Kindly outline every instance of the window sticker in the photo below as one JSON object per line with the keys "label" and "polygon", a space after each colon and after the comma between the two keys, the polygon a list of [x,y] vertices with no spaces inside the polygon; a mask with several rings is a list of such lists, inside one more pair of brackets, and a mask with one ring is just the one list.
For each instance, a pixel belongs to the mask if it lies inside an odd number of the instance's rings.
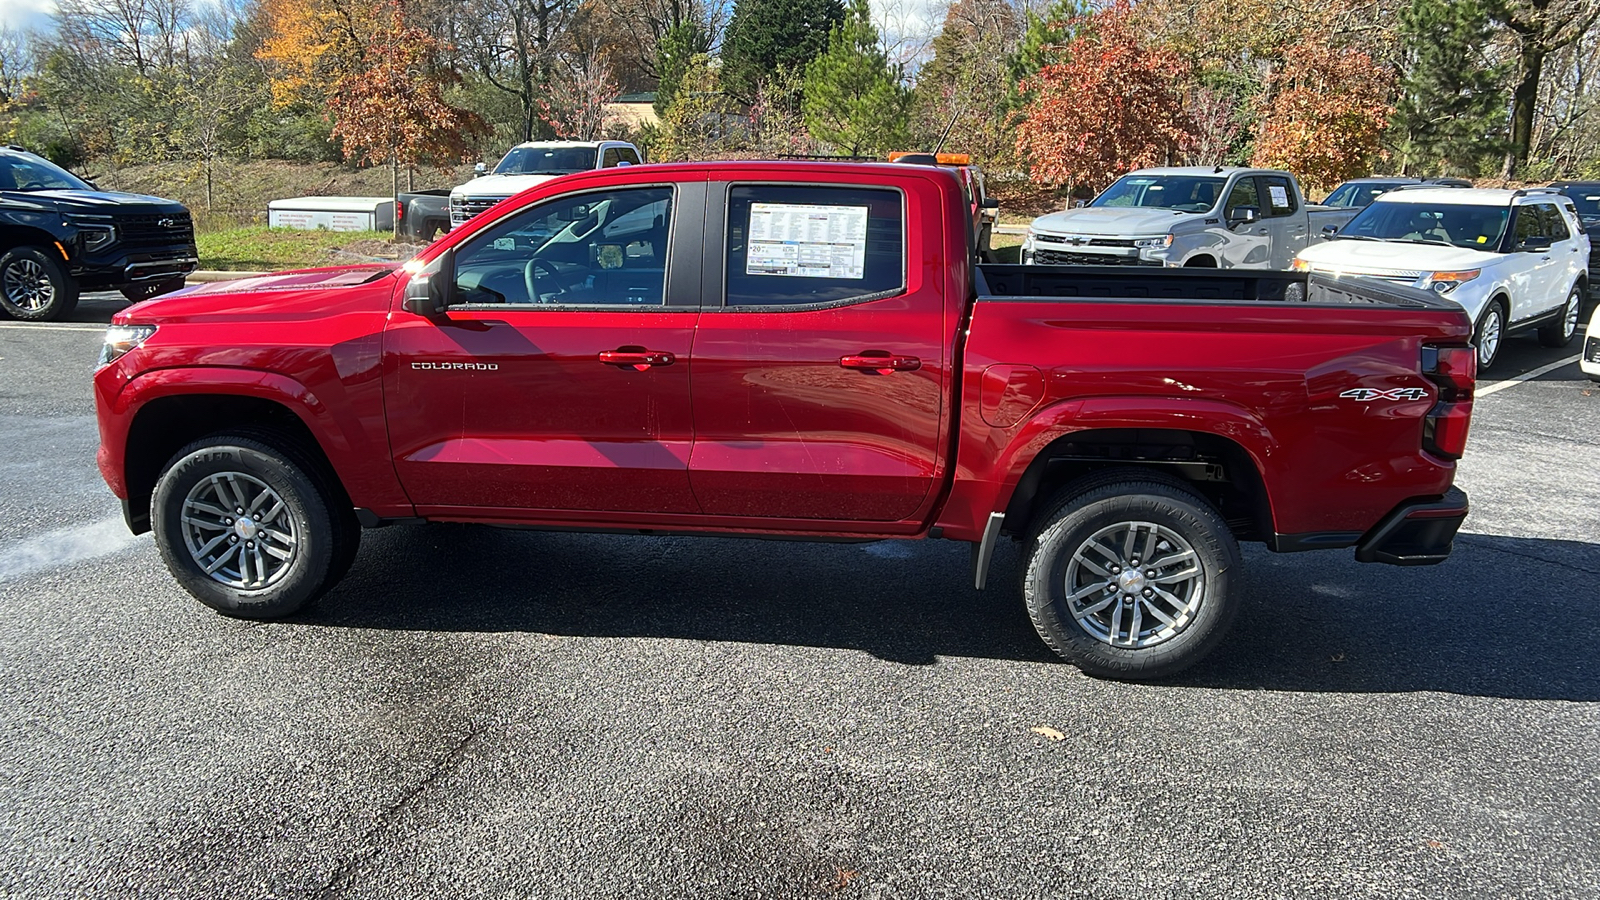
{"label": "window sticker", "polygon": [[863,279],[868,206],[833,206],[758,202],[751,205],[747,244],[746,275],[760,275]]}
{"label": "window sticker", "polygon": [[1289,208],[1290,205],[1286,187],[1279,185],[1269,185],[1268,187],[1272,205],[1276,208]]}

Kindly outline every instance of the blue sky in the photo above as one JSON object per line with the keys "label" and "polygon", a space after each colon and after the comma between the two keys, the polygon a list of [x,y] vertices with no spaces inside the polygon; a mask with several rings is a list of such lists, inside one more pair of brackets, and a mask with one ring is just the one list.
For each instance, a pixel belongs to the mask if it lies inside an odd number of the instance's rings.
{"label": "blue sky", "polygon": [[0,24],[19,30],[30,28],[44,28],[49,26],[49,14],[54,8],[54,0],[0,0]]}

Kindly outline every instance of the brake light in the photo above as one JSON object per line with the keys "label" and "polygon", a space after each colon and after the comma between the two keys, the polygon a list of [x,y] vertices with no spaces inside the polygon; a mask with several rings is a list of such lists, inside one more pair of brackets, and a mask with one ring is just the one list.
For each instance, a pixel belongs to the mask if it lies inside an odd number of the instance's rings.
{"label": "brake light", "polygon": [[1445,346],[1425,345],[1422,350],[1422,369],[1424,374],[1440,388],[1439,400],[1428,413],[1424,423],[1423,445],[1426,450],[1445,459],[1460,459],[1464,452],[1470,424],[1477,363],[1476,350],[1469,346]]}

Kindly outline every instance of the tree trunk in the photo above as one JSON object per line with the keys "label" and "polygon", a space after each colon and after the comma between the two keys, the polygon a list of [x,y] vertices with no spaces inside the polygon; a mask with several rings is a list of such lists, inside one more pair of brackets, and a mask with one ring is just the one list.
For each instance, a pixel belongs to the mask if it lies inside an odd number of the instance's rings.
{"label": "tree trunk", "polygon": [[401,217],[400,212],[401,208],[399,197],[399,174],[398,153],[391,154],[392,194],[393,205],[392,210],[392,227],[395,240],[399,239]]}
{"label": "tree trunk", "polygon": [[1518,170],[1527,163],[1531,148],[1535,110],[1546,52],[1539,42],[1523,38],[1519,52],[1519,75],[1513,92],[1511,118],[1511,146],[1506,165],[1505,178],[1516,176]]}

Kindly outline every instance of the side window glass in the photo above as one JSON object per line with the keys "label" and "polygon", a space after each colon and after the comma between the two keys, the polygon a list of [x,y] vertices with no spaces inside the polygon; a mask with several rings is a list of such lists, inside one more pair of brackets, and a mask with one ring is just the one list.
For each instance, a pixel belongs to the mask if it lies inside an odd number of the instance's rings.
{"label": "side window glass", "polygon": [[640,165],[641,161],[637,153],[631,148],[619,148],[618,151],[620,159],[633,165]]}
{"label": "side window glass", "polygon": [[1516,219],[1514,235],[1514,241],[1518,246],[1530,239],[1543,237],[1545,228],[1535,206],[1529,205],[1516,208]]}
{"label": "side window glass", "polygon": [[1546,222],[1545,231],[1553,243],[1567,240],[1570,236],[1566,222],[1557,207],[1552,204],[1538,204],[1539,208]]}
{"label": "side window glass", "polygon": [[732,187],[729,196],[726,242],[726,305],[731,306],[803,305],[887,296],[905,287],[905,265],[903,203],[899,191],[873,188],[755,185]]}
{"label": "side window glass", "polygon": [[1254,207],[1263,212],[1254,177],[1243,177],[1234,186],[1228,197],[1225,214],[1232,218],[1234,210],[1239,207]]}
{"label": "side window glass", "polygon": [[671,188],[633,188],[558,197],[516,214],[470,240],[456,255],[455,303],[464,304],[659,306],[665,303],[665,266],[672,214]]}
{"label": "side window glass", "polygon": [[1263,216],[1286,216],[1295,212],[1298,208],[1293,188],[1288,179],[1278,176],[1269,176],[1262,179],[1264,183],[1268,205],[1263,211]]}
{"label": "side window glass", "polygon": [[618,149],[614,147],[604,151],[602,163],[602,168],[608,168],[616,166],[620,160],[620,154]]}

